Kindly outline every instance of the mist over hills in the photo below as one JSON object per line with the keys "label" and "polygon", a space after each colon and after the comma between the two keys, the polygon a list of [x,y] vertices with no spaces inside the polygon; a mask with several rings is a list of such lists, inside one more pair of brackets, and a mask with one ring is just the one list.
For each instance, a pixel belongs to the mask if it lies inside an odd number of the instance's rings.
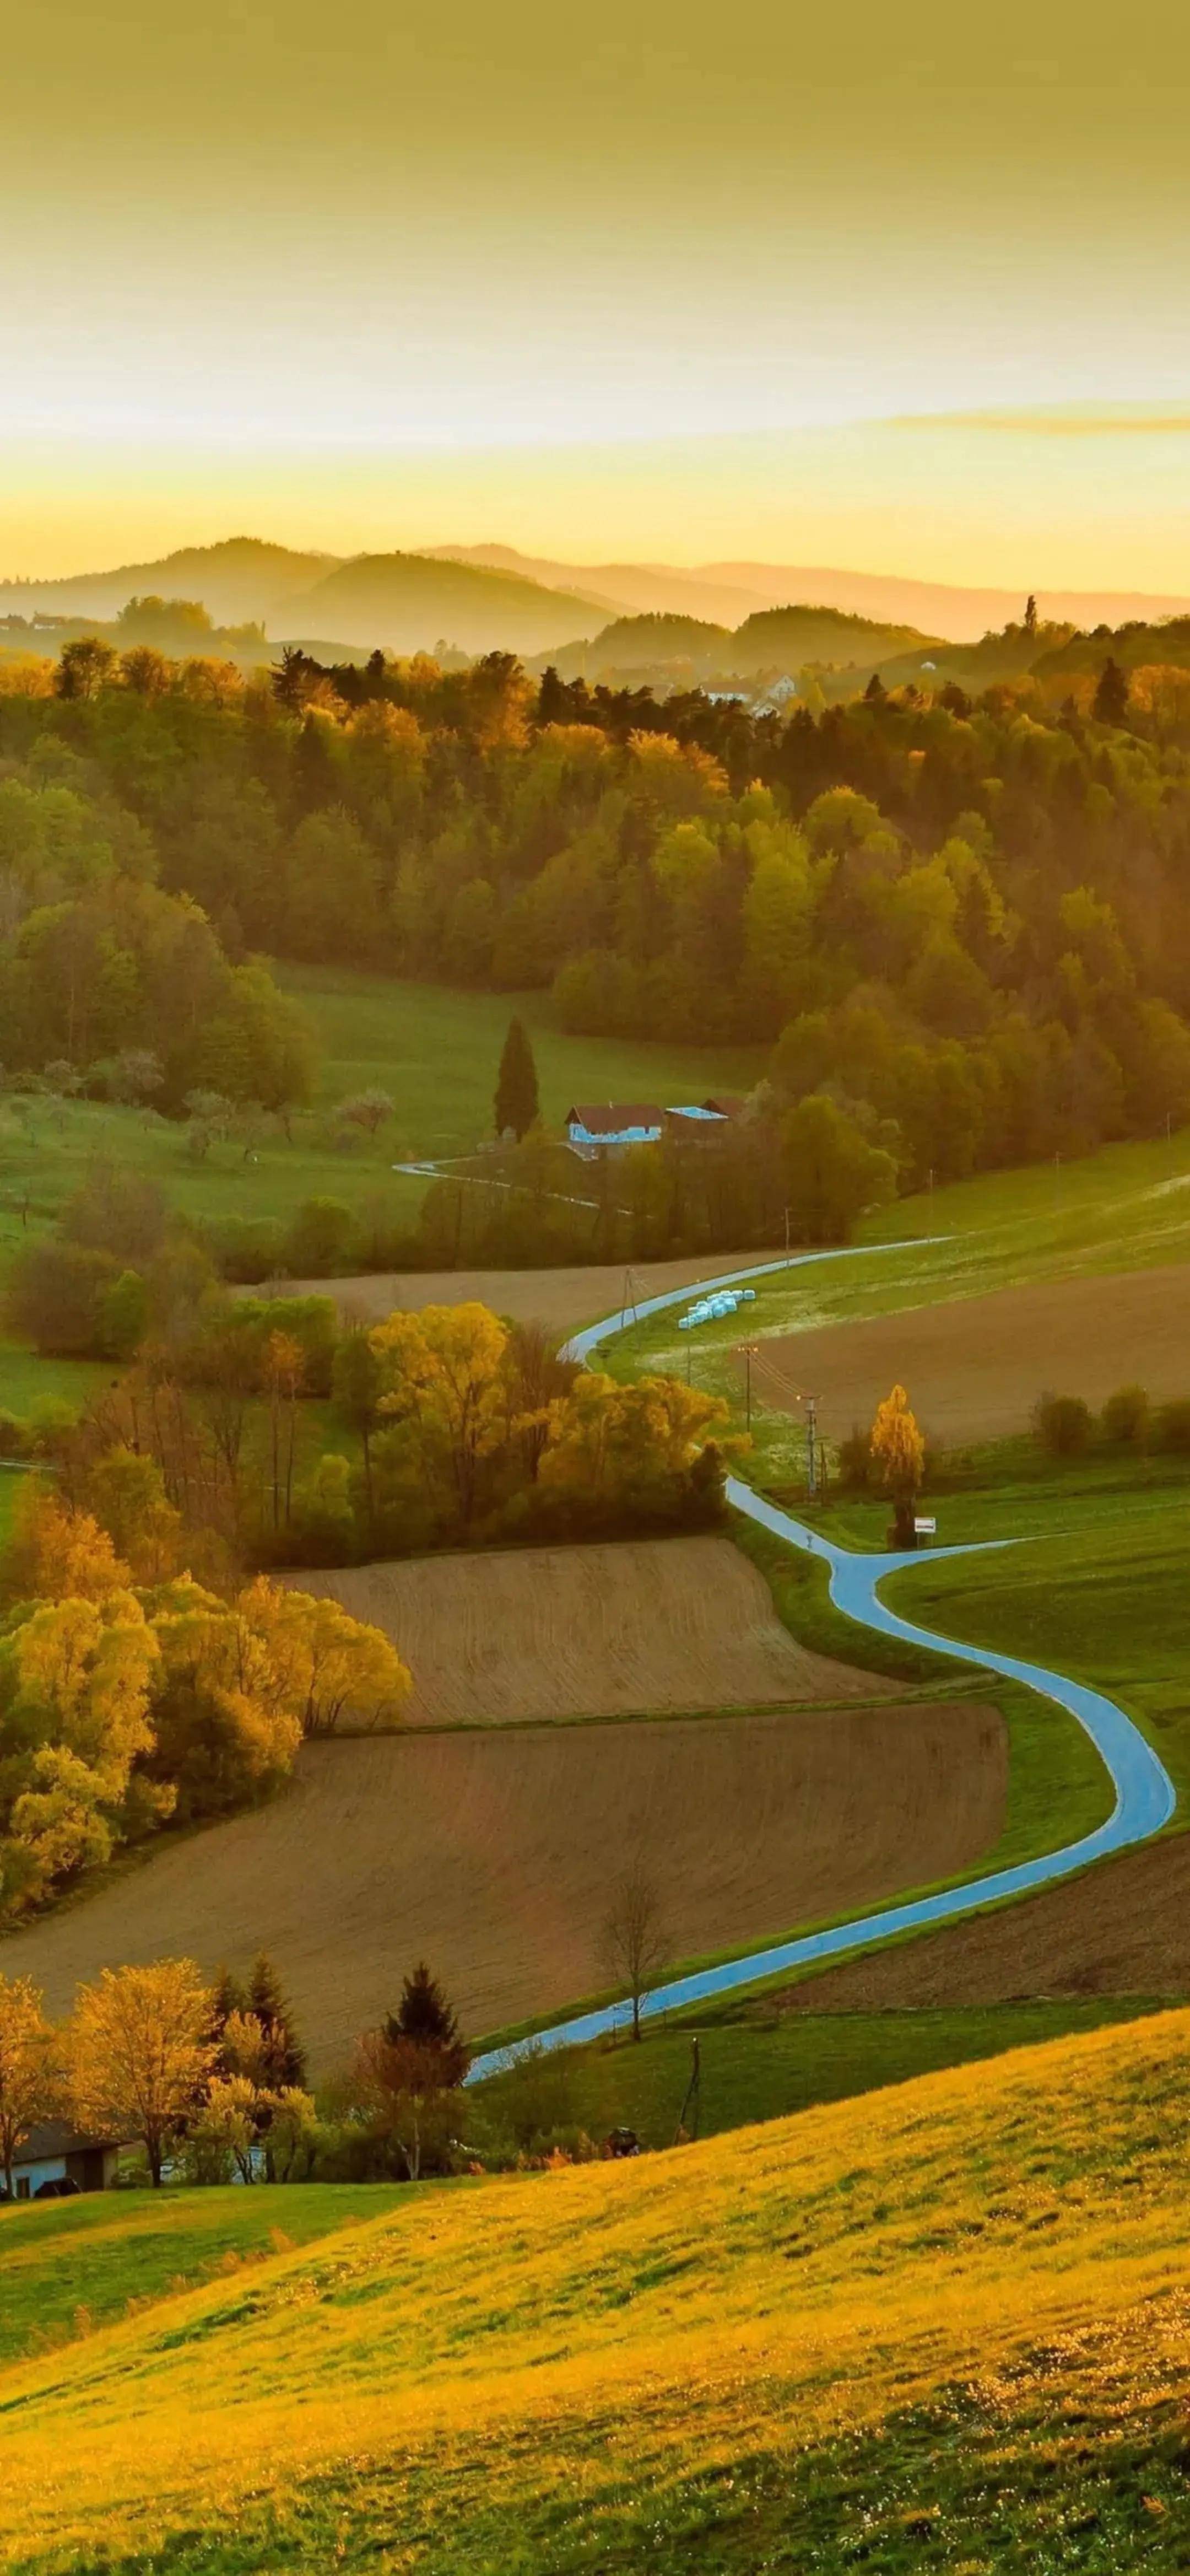
{"label": "mist over hills", "polygon": [[[937,638],[970,643],[1019,616],[1024,602],[1015,590],[940,584],[901,576],[758,561],[712,562],[693,568],[654,563],[580,563],[527,554],[498,543],[341,557],[241,536],[106,570],[44,580],[0,581],[0,614],[115,617],[131,597],[149,594],[202,601],[216,627],[262,621],[271,643],[315,634],[330,643],[407,652],[445,642],[471,653],[504,648],[531,656],[585,643],[618,619],[645,616],[692,620],[733,634],[760,612],[801,604],[872,620],[890,631],[888,641],[868,637],[873,652],[893,652],[892,630],[905,630],[902,652]],[[1186,612],[1190,599],[1179,595],[1038,590],[1040,617],[1088,628]],[[815,658],[808,638],[799,645],[804,658]]]}

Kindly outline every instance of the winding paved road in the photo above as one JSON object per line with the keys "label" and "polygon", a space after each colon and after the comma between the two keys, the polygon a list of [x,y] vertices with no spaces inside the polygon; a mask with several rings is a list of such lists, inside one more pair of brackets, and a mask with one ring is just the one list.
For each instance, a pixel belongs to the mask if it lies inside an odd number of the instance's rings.
{"label": "winding paved road", "polygon": [[[1001,1871],[710,1967],[657,1987],[641,2005],[648,2017],[716,1997],[774,1975],[952,1918],[1064,1877],[1107,1854],[1147,1840],[1169,1821],[1176,1805],[1174,1786],[1155,1752],[1125,1713],[1101,1693],[1039,1665],[951,1639],[905,1619],[880,1600],[879,1582],[913,1562],[901,1553],[856,1553],[839,1548],[765,1500],[740,1479],[728,1478],[727,1497],[732,1506],[792,1546],[825,1559],[830,1569],[830,1597],[845,1614],[863,1625],[1024,1683],[1073,1714],[1100,1753],[1116,1790],[1115,1806],[1104,1824],[1072,1844]],[[686,1287],[643,1301],[627,1317],[623,1311],[580,1332],[566,1345],[565,1356],[583,1361],[632,1321],[690,1299],[694,1291]],[[622,2001],[563,2021],[540,2034],[541,2045],[551,2048],[591,2040],[622,2024],[629,2008]],[[858,1255],[838,1252],[761,1265],[698,1286],[700,1295],[766,1271]],[[495,2052],[474,2061],[470,2080],[476,2080],[506,2062],[506,2053]],[[873,1253],[907,1248],[892,1244],[865,1248]],[[950,1555],[976,1552],[972,1547],[932,1551]]]}

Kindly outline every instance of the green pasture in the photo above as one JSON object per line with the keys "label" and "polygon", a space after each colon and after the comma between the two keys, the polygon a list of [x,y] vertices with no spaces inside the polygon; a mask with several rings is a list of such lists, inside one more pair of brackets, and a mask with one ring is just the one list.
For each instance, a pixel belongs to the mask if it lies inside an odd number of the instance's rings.
{"label": "green pasture", "polygon": [[[104,1158],[145,1173],[187,1214],[216,1226],[229,1219],[287,1219],[308,1198],[328,1195],[395,1228],[414,1226],[425,1188],[425,1180],[393,1172],[395,1162],[469,1153],[490,1137],[497,1067],[510,1016],[518,1009],[533,1032],[545,1118],[557,1127],[574,1098],[700,1099],[716,1087],[748,1088],[762,1070],[761,1050],[687,1048],[566,1036],[551,1026],[543,996],[491,996],[328,970],[282,968],[278,978],[299,1000],[314,1028],[319,1050],[316,1098],[310,1109],[294,1116],[289,1138],[270,1120],[257,1137],[214,1142],[201,1162],[191,1157],[185,1125],[149,1110],[11,1094],[0,1106],[0,1264],[33,1231],[51,1224],[93,1163]],[[371,1086],[389,1092],[395,1112],[374,1137],[337,1127],[332,1114],[341,1099]]]}
{"label": "green pasture", "polygon": [[265,2186],[88,2194],[73,2200],[0,2206],[0,2365],[113,2321],[129,2311],[290,2247],[302,2247],[357,2220],[381,2216],[398,2195],[397,2185]]}
{"label": "green pasture", "polygon": [[1146,1732],[1171,1773],[1183,1814],[1190,1791],[1190,1481],[1146,1484],[1139,1473],[1134,1483],[1075,1484],[1067,1497],[1052,1485],[1030,1510],[1023,1497],[1008,1493],[967,1499],[946,1536],[1008,1536],[1019,1542],[983,1555],[919,1559],[885,1585],[885,1598],[905,1615],[957,1638],[1047,1663],[1115,1698]]}
{"label": "green pasture", "polygon": [[317,1102],[324,1107],[366,1087],[379,1086],[393,1097],[396,1115],[385,1135],[403,1155],[465,1154],[492,1134],[493,1103],[499,1058],[511,1016],[520,1015],[533,1042],[544,1121],[558,1130],[571,1103],[631,1099],[673,1104],[699,1101],[720,1087],[743,1093],[754,1085],[764,1071],[765,1049],[722,1046],[702,1048],[669,1043],[567,1035],[555,1026],[547,995],[464,992],[341,970],[276,964],[273,973],[312,1020],[321,1052]]}
{"label": "green pasture", "polygon": [[[662,2026],[646,2022],[640,2044],[627,2038],[560,2053],[558,2067],[534,2075],[545,2109],[553,2102],[560,2126],[577,2126],[598,2140],[616,2126],[632,2128],[647,2148],[672,2145],[691,2078],[693,2034],[698,2033],[700,2056],[698,2133],[704,2137],[905,2082],[915,2077],[1164,2008],[1159,2000],[1094,1998],[899,2012],[778,2015],[763,1999],[694,2008]],[[497,2126],[508,2114],[519,2080],[497,2074],[475,2089],[477,2098]]]}

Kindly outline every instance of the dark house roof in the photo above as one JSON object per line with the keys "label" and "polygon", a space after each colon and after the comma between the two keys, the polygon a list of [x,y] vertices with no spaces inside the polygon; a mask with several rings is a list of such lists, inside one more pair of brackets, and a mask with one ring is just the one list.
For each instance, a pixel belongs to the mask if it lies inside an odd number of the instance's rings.
{"label": "dark house roof", "polygon": [[35,2127],[17,2149],[13,2162],[17,2167],[49,2161],[58,2157],[112,2148],[120,2142],[110,2136],[79,2132],[68,2123],[61,2121],[48,2121]]}
{"label": "dark house roof", "polygon": [[662,1128],[664,1113],[657,1104],[635,1102],[616,1102],[573,1106],[567,1111],[567,1124],[580,1123],[590,1135],[615,1135],[631,1129],[646,1128]]}
{"label": "dark house roof", "polygon": [[701,1105],[707,1110],[720,1116],[730,1119],[739,1117],[748,1104],[743,1096],[723,1094],[710,1097]]}

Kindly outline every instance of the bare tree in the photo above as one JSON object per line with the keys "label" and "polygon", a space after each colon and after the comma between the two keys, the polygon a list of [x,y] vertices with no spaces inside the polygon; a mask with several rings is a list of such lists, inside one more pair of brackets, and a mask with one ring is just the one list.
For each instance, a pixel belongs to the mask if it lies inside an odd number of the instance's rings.
{"label": "bare tree", "polygon": [[613,1983],[626,1990],[632,2005],[632,2034],[635,2042],[641,2039],[641,2006],[668,1966],[670,1949],[657,1888],[642,1859],[636,1859],[616,1883],[602,1929],[600,1949],[603,1963]]}

